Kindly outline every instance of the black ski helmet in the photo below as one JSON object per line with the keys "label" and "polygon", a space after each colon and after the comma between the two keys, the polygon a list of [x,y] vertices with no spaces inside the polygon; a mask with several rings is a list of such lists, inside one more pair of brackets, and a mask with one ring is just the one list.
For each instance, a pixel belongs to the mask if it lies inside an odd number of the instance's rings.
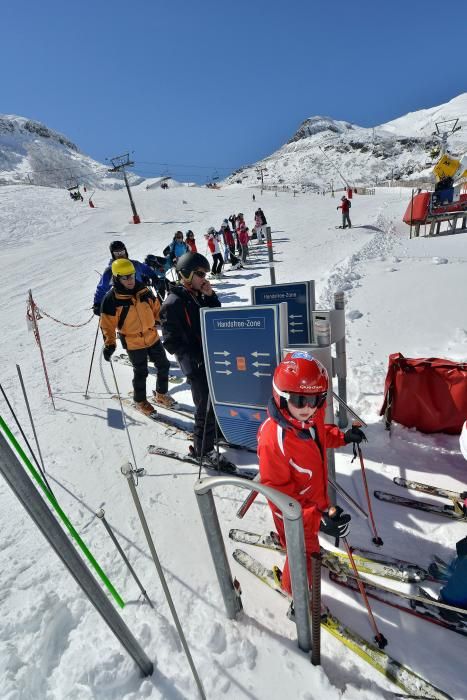
{"label": "black ski helmet", "polygon": [[115,259],[114,256],[114,251],[119,250],[125,250],[125,253],[128,258],[128,252],[125,245],[122,241],[115,240],[111,242],[109,246],[109,250],[113,259]]}
{"label": "black ski helmet", "polygon": [[164,268],[166,262],[166,258],[152,254],[148,254],[145,259],[144,263],[153,269]]}
{"label": "black ski helmet", "polygon": [[176,266],[176,270],[185,280],[191,281],[194,271],[200,268],[207,271],[210,271],[210,265],[206,257],[199,253],[187,252],[178,259]]}

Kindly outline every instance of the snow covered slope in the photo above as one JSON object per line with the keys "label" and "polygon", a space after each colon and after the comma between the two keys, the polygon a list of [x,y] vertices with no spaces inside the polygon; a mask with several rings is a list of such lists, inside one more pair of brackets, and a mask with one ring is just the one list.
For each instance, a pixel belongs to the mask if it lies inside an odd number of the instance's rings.
{"label": "snow covered slope", "polygon": [[467,150],[467,93],[463,93],[443,105],[414,112],[373,128],[365,128],[343,121],[321,116],[312,117],[304,121],[289,142],[265,159],[237,171],[227,181],[232,182],[241,179],[243,184],[258,185],[256,167],[268,168],[264,179],[266,185],[288,185],[293,187],[322,188],[330,189],[333,181],[335,187],[342,186],[344,180],[353,185],[365,184],[370,185],[392,179],[399,180],[430,179],[432,167],[427,167],[427,162],[431,162],[430,151],[437,143],[432,134],[435,130],[435,122],[458,118],[462,129],[449,138],[450,151],[455,155],[460,155]]}
{"label": "snow covered slope", "polygon": [[[278,282],[315,279],[320,307],[328,307],[335,289],[346,289],[348,402],[369,423],[365,453],[369,489],[396,490],[391,477],[401,476],[457,489],[465,488],[467,470],[454,435],[425,436],[396,426],[390,438],[379,417],[388,353],[399,351],[408,356],[442,356],[460,360],[467,356],[467,262],[465,234],[408,241],[408,229],[401,221],[408,193],[402,189],[377,189],[375,196],[353,198],[351,231],[337,230],[336,198],[266,192],[252,203],[252,190],[238,186],[216,190],[194,188],[145,189],[145,182],[133,190],[142,225],[133,225],[126,191],[96,192],[94,210],[72,201],[62,192],[51,188],[7,186],[0,192],[0,247],[9,285],[2,304],[1,381],[32,444],[32,437],[14,364],[20,365],[26,384],[46,469],[58,500],[126,602],[122,616],[156,666],[153,678],[143,679],[1,479],[0,490],[0,697],[4,700],[183,700],[198,697],[120,468],[131,457],[126,435],[114,418],[119,404],[112,398],[115,388],[109,365],[102,358],[99,335],[88,400],[83,398],[97,326],[90,309],[99,274],[108,262],[108,243],[116,237],[125,241],[132,257],[143,259],[148,252],[160,254],[177,229],[194,230],[200,251],[205,252],[204,231],[234,211],[243,211],[250,227],[259,202],[272,226]],[[242,584],[244,612],[237,621],[227,621],[193,491],[198,471],[191,466],[147,454],[150,443],[184,451],[188,441],[128,410],[128,423],[138,465],[148,470],[137,487],[177,609],[209,700],[274,700],[286,697],[296,700],[377,700],[393,698],[394,687],[333,638],[322,634],[322,667],[315,668],[297,648],[295,627],[286,617],[287,603],[232,563],[232,571]],[[376,621],[389,641],[388,652],[458,700],[464,700],[467,639],[375,603]],[[454,552],[454,542],[465,535],[465,525],[375,501],[374,511],[385,552],[427,565],[434,553],[448,560]],[[267,532],[273,525],[267,504],[259,498],[241,524],[234,515],[246,492],[228,487],[216,493],[216,503],[229,557],[232,547],[226,535],[232,526]],[[251,246],[251,265],[215,283],[223,305],[249,304],[251,285],[270,282],[264,248]],[[342,620],[369,640],[372,634],[360,599],[323,580],[323,599]],[[39,325],[57,409],[53,410],[47,395],[38,349],[25,324],[26,298],[30,287],[41,310],[64,323],[88,325],[73,329],[44,316]],[[138,589],[94,513],[104,506],[107,517],[157,610],[142,604]],[[348,447],[335,453],[339,484],[363,505],[361,475]],[[350,543],[371,548],[371,534],[365,521],[353,516]],[[116,362],[115,369],[121,392],[131,391],[131,369]],[[191,402],[186,384],[172,386],[171,395],[183,402]],[[280,554],[251,550],[263,563],[281,563]],[[255,466],[255,456],[232,451],[229,456],[242,464]],[[14,423],[1,396],[0,411],[8,423]],[[149,374],[148,390],[155,388],[155,376]]]}
{"label": "snow covered slope", "polygon": [[[36,121],[13,115],[0,115],[0,185],[19,183],[58,187],[66,187],[78,183],[94,188],[120,188],[124,186],[123,180],[118,176],[108,173],[108,167],[94,160],[80,152],[77,146],[64,136]],[[131,182],[141,182],[142,178],[130,174]]]}

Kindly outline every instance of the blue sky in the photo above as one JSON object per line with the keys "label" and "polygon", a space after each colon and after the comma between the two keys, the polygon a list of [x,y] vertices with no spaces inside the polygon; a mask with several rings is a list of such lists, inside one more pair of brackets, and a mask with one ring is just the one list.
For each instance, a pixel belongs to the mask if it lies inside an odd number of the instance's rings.
{"label": "blue sky", "polygon": [[305,118],[319,113],[370,127],[414,110],[442,103],[466,90],[464,47],[455,26],[440,37],[438,22],[444,25],[439,2],[410,0],[336,2],[260,0],[98,0],[92,3],[35,2],[24,0],[20,3],[2,3],[2,37],[0,55],[2,68],[0,112],[32,117],[65,134],[85,152],[98,160],[130,150],[139,166],[135,170],[147,176],[169,172],[180,179],[202,181],[264,157],[286,142]]}

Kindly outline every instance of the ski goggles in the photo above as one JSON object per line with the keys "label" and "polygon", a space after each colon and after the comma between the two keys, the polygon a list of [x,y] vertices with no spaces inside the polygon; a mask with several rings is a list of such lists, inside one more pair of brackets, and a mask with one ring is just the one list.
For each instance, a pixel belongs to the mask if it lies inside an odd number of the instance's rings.
{"label": "ski goggles", "polygon": [[287,400],[295,407],[298,408],[321,408],[326,401],[327,397],[327,392],[325,392],[314,394],[301,394],[289,392]]}

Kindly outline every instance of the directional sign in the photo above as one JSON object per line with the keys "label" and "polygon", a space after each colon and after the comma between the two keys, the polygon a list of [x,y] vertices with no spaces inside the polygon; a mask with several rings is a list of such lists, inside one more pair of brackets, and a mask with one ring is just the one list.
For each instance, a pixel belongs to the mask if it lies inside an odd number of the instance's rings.
{"label": "directional sign", "polygon": [[282,348],[287,342],[287,309],[285,304],[271,306],[231,307],[225,308],[201,309],[201,324],[204,355],[211,398],[215,414],[224,435],[231,442],[256,448],[256,434],[259,426],[266,416],[265,410],[272,393],[272,379],[275,368],[280,361]]}
{"label": "directional sign", "polygon": [[300,282],[270,285],[252,287],[252,304],[277,304],[283,302],[287,303],[288,313],[288,322],[289,346],[299,346],[311,343],[313,339],[312,312],[315,304],[314,281]]}

